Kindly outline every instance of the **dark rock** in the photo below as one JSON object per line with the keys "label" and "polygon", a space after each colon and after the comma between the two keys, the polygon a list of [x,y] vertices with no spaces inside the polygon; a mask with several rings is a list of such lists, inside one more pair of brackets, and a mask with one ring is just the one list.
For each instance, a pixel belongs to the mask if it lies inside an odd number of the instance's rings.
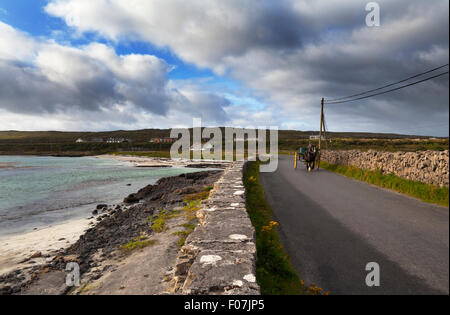
{"label": "dark rock", "polygon": [[134,203],[138,203],[140,200],[137,196],[136,194],[130,194],[129,196],[124,199],[124,203],[130,204]]}
{"label": "dark rock", "polygon": [[92,215],[97,215],[98,214],[98,210],[94,210],[92,213]]}
{"label": "dark rock", "polygon": [[108,205],[106,204],[101,204],[97,205],[97,210],[103,210],[103,209],[108,207]]}
{"label": "dark rock", "polygon": [[34,253],[30,256],[29,260],[30,259],[38,258],[42,256],[42,253],[39,251],[38,251]]}

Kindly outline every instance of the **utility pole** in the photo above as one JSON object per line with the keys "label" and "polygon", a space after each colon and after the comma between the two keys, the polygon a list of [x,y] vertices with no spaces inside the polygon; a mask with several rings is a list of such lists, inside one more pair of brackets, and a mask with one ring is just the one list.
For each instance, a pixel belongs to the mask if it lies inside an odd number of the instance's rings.
{"label": "utility pole", "polygon": [[324,125],[324,98],[322,98],[321,103],[321,112],[320,125],[319,142],[319,148],[318,165],[318,169],[320,169],[320,165],[321,151],[322,133],[322,129]]}

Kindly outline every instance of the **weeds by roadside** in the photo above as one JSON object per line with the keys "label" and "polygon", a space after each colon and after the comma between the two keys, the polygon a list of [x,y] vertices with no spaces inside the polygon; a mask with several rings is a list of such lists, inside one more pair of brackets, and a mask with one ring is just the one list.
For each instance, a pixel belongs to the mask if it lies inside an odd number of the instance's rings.
{"label": "weeds by roadside", "polygon": [[130,252],[136,249],[141,249],[151,245],[155,245],[157,241],[153,240],[149,240],[147,235],[146,234],[141,232],[140,235],[133,240],[123,245],[119,248],[126,252]]}
{"label": "weeds by roadside", "polygon": [[244,175],[244,184],[246,188],[247,204],[247,210],[253,225],[256,231],[256,241],[258,260],[257,258],[256,277],[261,289],[261,293],[273,295],[278,294],[303,294],[307,293],[305,289],[301,284],[300,279],[291,266],[289,259],[282,246],[276,228],[277,224],[273,219],[272,209],[265,199],[264,192],[259,180],[259,169],[260,163],[256,162],[249,163]]}

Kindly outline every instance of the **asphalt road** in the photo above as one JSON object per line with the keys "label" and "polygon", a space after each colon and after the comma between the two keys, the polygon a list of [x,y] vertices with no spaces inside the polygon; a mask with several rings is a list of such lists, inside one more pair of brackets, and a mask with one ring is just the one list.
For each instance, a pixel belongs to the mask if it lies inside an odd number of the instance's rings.
{"label": "asphalt road", "polygon": [[[303,165],[294,171],[292,157],[280,156],[279,167],[275,173],[261,173],[261,179],[267,199],[274,211],[274,215],[280,224],[281,240],[291,259],[292,264],[306,284],[314,284],[333,294],[449,294],[449,209],[424,203],[412,198],[354,180],[323,170],[308,173]],[[368,287],[365,280],[368,273],[365,269],[368,262],[377,262],[380,267],[380,287]]]}

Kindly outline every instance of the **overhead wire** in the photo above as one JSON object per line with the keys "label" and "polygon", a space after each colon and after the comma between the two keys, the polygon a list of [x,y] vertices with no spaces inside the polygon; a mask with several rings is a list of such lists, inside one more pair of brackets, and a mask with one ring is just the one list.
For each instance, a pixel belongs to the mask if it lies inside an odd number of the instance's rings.
{"label": "overhead wire", "polygon": [[325,104],[339,104],[361,100],[369,98],[380,95],[386,94],[395,91],[421,83],[428,81],[432,79],[440,77],[449,73],[449,71],[446,71],[446,72],[435,75],[427,78],[395,88],[385,91],[360,97],[342,101],[325,101]]}
{"label": "overhead wire", "polygon": [[441,69],[446,67],[450,65],[448,63],[446,64],[421,73],[415,75],[399,81],[385,85],[381,87],[374,89],[373,89],[360,93],[338,98],[327,100],[327,102],[334,102],[343,100],[360,96],[370,93],[385,89],[392,86],[398,85],[398,84],[406,82],[410,80]]}

